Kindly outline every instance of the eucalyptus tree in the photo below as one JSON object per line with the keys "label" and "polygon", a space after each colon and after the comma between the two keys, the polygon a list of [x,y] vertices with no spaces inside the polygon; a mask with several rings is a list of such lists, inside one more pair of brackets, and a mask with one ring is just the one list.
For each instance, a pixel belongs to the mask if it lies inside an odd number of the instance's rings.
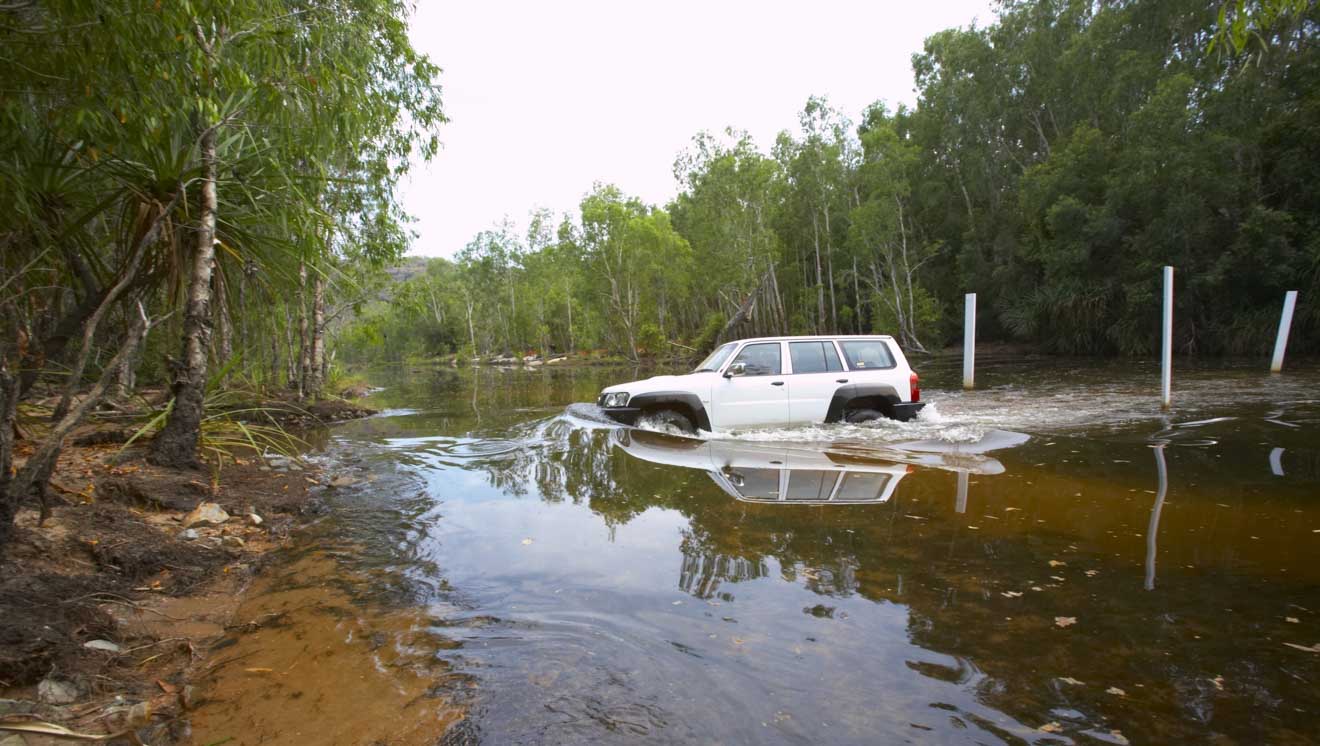
{"label": "eucalyptus tree", "polygon": [[700,324],[709,313],[732,314],[745,298],[759,292],[765,298],[767,321],[763,332],[782,333],[788,328],[776,267],[782,265],[782,245],[773,227],[782,180],[778,162],[759,151],[748,133],[728,130],[725,142],[705,131],[693,138],[692,146],[678,157],[674,170],[682,189],[670,209],[676,229],[691,243],[694,262],[704,270],[692,279],[694,293],[703,315],[691,321]]}
{"label": "eucalyptus tree", "polygon": [[815,310],[812,327],[817,331],[836,330],[838,317],[834,270],[834,249],[847,229],[846,216],[853,199],[849,181],[858,151],[850,121],[822,98],[811,97],[799,115],[800,140],[786,132],[781,133],[774,147],[774,153],[783,171],[786,182],[783,207],[779,214],[778,228],[781,236],[787,244],[796,248],[803,265],[802,278],[814,277]]}
{"label": "eucalyptus tree", "polygon": [[603,303],[611,322],[609,331],[613,347],[635,361],[638,357],[638,340],[642,324],[649,320],[658,320],[657,310],[663,303],[662,293],[676,274],[690,266],[690,248],[686,240],[675,232],[666,212],[626,196],[617,187],[599,185],[581,201],[581,246],[585,270],[594,291]]}
{"label": "eucalyptus tree", "polygon": [[900,136],[894,120],[881,103],[868,110],[860,134],[865,157],[857,175],[856,206],[851,210],[848,240],[849,246],[869,270],[869,284],[875,298],[888,313],[875,315],[871,320],[877,331],[892,331],[907,348],[925,352],[921,338],[938,318],[937,309],[932,309],[932,299],[922,286],[918,273],[922,266],[937,256],[937,246],[924,243],[918,238],[913,218],[911,182],[921,153],[917,147]]}
{"label": "eucalyptus tree", "polygon": [[[284,0],[202,3],[173,7],[176,24],[190,31],[196,45],[186,54],[202,170],[199,227],[193,249],[180,361],[174,365],[172,409],[165,425],[153,442],[152,457],[159,463],[180,464],[193,462],[202,414],[212,322],[211,270],[217,245],[224,245],[225,226],[217,233],[215,223],[221,185],[239,206],[238,214],[262,222],[294,211],[295,221],[277,221],[298,231],[299,252],[281,252],[286,263],[297,253],[300,267],[327,263],[339,234],[385,224],[384,236],[398,237],[388,226],[399,221],[399,210],[390,190],[408,163],[412,149],[442,117],[433,79],[437,69],[411,48],[402,5],[396,2],[324,2],[310,5]],[[303,379],[318,387],[324,295],[321,265],[314,279],[310,362],[303,365]],[[247,165],[286,186],[278,191],[246,189],[242,179]],[[399,254],[401,243],[389,240],[363,247],[368,253]],[[256,237],[248,225],[234,221],[234,234]],[[425,141],[426,155],[434,151],[434,138]],[[221,175],[222,159],[229,170]]]}

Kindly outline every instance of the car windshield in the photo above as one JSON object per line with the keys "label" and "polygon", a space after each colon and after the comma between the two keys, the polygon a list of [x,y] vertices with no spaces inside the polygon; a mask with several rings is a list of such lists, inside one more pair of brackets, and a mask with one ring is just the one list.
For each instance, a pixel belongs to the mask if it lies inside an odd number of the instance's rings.
{"label": "car windshield", "polygon": [[733,352],[737,343],[728,343],[716,349],[703,361],[692,372],[716,371],[728,358]]}

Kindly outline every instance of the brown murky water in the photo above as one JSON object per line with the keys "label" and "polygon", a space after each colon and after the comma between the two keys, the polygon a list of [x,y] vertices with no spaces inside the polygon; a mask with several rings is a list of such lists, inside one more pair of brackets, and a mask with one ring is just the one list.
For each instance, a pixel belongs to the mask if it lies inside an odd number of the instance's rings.
{"label": "brown murky water", "polygon": [[327,494],[333,510],[240,617],[286,614],[230,646],[237,660],[216,670],[195,723],[195,743],[435,743],[461,710],[467,717],[446,736],[452,742],[513,743],[681,742],[708,743],[1312,743],[1320,735],[1320,375],[1313,366],[1270,377],[1262,364],[1179,370],[1174,412],[1158,412],[1158,373],[1153,367],[1050,360],[986,360],[977,367],[981,390],[963,394],[950,363],[921,368],[933,410],[916,423],[804,428],[695,440],[609,425],[588,404],[603,385],[639,376],[631,370],[392,370],[376,372],[382,415],[332,430],[318,457],[349,465],[359,483]]}

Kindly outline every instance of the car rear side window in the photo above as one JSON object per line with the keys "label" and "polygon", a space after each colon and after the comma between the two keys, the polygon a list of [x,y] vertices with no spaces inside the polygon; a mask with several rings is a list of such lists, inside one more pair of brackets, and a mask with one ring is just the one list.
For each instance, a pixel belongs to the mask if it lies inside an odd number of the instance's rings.
{"label": "car rear side window", "polygon": [[809,341],[807,342],[793,342],[789,344],[790,356],[794,374],[805,373],[839,372],[843,370],[832,342]]}
{"label": "car rear side window", "polygon": [[895,367],[895,362],[885,341],[881,340],[849,340],[839,342],[851,370],[885,369]]}
{"label": "car rear side window", "polygon": [[752,344],[745,346],[731,364],[741,363],[745,365],[745,376],[779,375],[782,369],[780,343],[764,343]]}

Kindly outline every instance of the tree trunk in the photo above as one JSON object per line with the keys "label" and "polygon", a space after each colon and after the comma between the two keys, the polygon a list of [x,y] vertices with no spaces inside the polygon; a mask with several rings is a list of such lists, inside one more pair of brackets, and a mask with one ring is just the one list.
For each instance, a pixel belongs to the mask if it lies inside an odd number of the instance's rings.
{"label": "tree trunk", "polygon": [[[141,359],[140,348],[137,352],[126,357],[116,374],[116,379],[113,392],[114,397],[120,400],[127,399],[136,388],[136,369]],[[125,339],[131,336],[133,322],[130,316],[126,330]]]}
{"label": "tree trunk", "polygon": [[19,500],[16,494],[11,498],[10,486],[13,480],[13,455],[16,408],[19,396],[17,379],[9,372],[5,359],[0,358],[0,559],[10,538]]}
{"label": "tree trunk", "polygon": [[173,406],[165,425],[153,441],[150,460],[156,464],[168,466],[191,466],[197,463],[197,449],[203,415],[212,316],[210,307],[211,275],[215,257],[217,196],[217,132],[215,127],[207,127],[200,139],[202,170],[201,199],[197,239],[192,258],[192,269],[184,321],[181,360],[171,362]]}
{"label": "tree trunk", "polygon": [[318,397],[322,394],[324,357],[324,318],[325,314],[324,291],[324,277],[318,272],[313,279],[312,315],[310,333],[309,364],[305,371],[304,395]]}
{"label": "tree trunk", "polygon": [[297,363],[298,359],[293,341],[293,320],[287,302],[284,306],[285,323],[284,327],[285,345],[285,387],[289,389],[296,389],[298,385]]}
{"label": "tree trunk", "polygon": [[300,399],[307,395],[308,372],[311,366],[310,345],[307,309],[307,270],[305,262],[300,262],[299,271],[299,278],[300,282],[298,319],[299,325],[299,351],[297,375],[297,385],[298,395]]}
{"label": "tree trunk", "polygon": [[572,314],[572,295],[568,292],[566,287],[566,297],[569,343],[569,353],[575,351],[575,344]]}
{"label": "tree trunk", "polygon": [[815,261],[817,296],[817,312],[815,330],[821,333],[825,318],[824,288],[820,255],[820,244],[817,218],[814,212],[812,216],[813,232],[813,240],[815,252]]}
{"label": "tree trunk", "polygon": [[[272,326],[270,336],[271,355],[270,364],[270,380],[273,385],[277,385],[280,378],[280,362],[278,331],[275,327],[276,321],[272,318]],[[286,318],[287,316],[287,306],[286,308]]]}
{"label": "tree trunk", "polygon": [[33,334],[25,354],[21,358],[18,365],[18,395],[21,399],[37,381],[47,361],[58,357],[90,316],[100,305],[109,290],[101,290],[95,293],[90,293],[76,304],[74,308],[63,314],[51,333],[39,344],[35,341],[40,335]]}
{"label": "tree trunk", "polygon": [[6,371],[0,366],[0,426],[7,423],[6,434],[0,434],[0,464],[5,476],[0,477],[0,544],[1,555],[12,533],[13,519],[22,500],[30,496],[40,497],[42,504],[42,522],[48,516],[45,495],[48,483],[67,435],[79,425],[89,411],[101,400],[120,366],[126,363],[136,351],[153,324],[148,320],[140,302],[137,306],[138,316],[128,337],[84,398],[58,423],[54,426],[42,444],[28,459],[12,480],[8,476],[12,468],[12,409],[16,400],[12,395],[13,381]]}
{"label": "tree trunk", "polygon": [[473,322],[473,304],[470,295],[465,293],[465,298],[466,312],[472,350],[472,355],[479,358],[479,353],[477,347],[475,337],[475,332]]}
{"label": "tree trunk", "polygon": [[238,308],[240,309],[239,318],[238,345],[241,353],[253,355],[253,360],[244,360],[243,367],[245,371],[253,370],[252,362],[257,362],[256,370],[260,371],[260,352],[251,348],[247,322],[249,316],[246,303],[246,288],[249,272],[254,265],[249,259],[244,264],[239,276],[239,293]]}
{"label": "tree trunk", "polygon": [[85,369],[91,353],[96,332],[102,320],[119,298],[135,284],[138,271],[147,250],[157,239],[163,219],[172,210],[178,199],[178,191],[176,196],[153,217],[147,228],[138,239],[126,264],[115,284],[106,292],[100,303],[84,324],[81,348],[63,394],[52,415],[52,422],[59,422],[68,413],[72,397],[80,386]]}
{"label": "tree trunk", "polygon": [[830,223],[830,215],[828,205],[824,210],[825,234],[827,253],[827,264],[831,319],[831,327],[828,331],[832,333],[839,333],[838,324],[836,299],[832,258],[832,235]]}
{"label": "tree trunk", "polygon": [[863,305],[860,291],[857,260],[854,255],[853,262],[854,296],[855,307],[854,322],[854,332],[858,334],[862,334],[862,311]]}
{"label": "tree trunk", "polygon": [[[232,336],[232,324],[229,314],[226,283],[217,257],[213,271],[213,281],[215,345],[215,356],[217,367],[222,370],[226,369],[233,354]],[[224,381],[223,377],[220,382],[223,387]]]}

